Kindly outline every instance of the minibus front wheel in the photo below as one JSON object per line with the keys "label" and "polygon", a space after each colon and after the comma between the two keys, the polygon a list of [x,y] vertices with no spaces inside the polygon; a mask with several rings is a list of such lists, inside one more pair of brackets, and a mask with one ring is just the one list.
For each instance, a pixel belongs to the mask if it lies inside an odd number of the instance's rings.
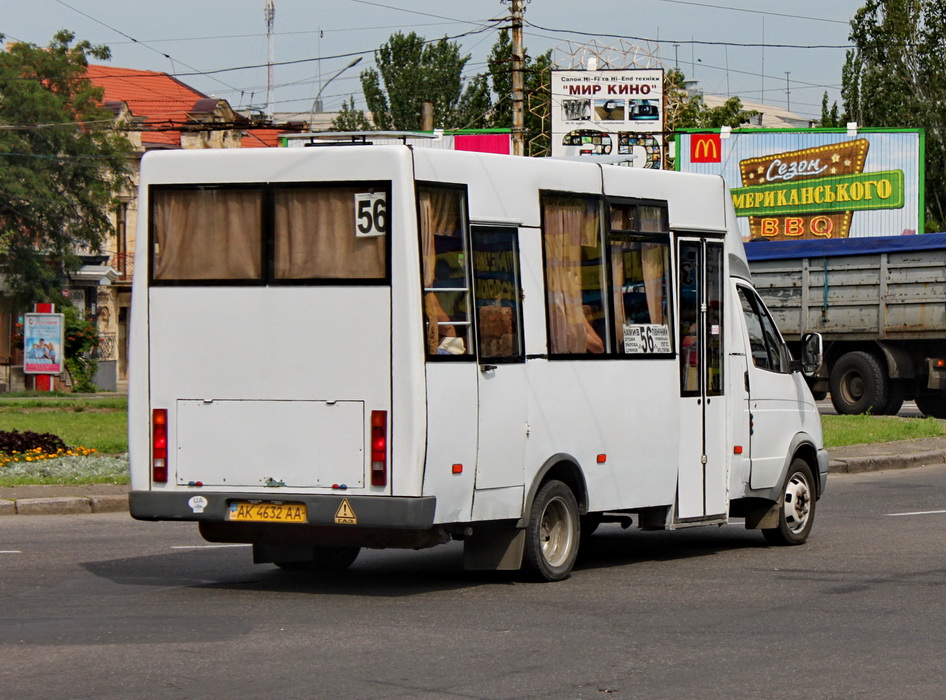
{"label": "minibus front wheel", "polygon": [[771,528],[765,528],[761,531],[767,542],[772,545],[785,546],[800,545],[806,541],[813,525],[817,495],[816,487],[811,468],[805,460],[796,457],[791,463],[778,504],[779,508],[778,526]]}
{"label": "minibus front wheel", "polygon": [[568,577],[577,557],[580,536],[579,509],[574,493],[564,482],[551,480],[542,485],[535,497],[526,530],[525,557],[526,568],[540,580],[555,581]]}

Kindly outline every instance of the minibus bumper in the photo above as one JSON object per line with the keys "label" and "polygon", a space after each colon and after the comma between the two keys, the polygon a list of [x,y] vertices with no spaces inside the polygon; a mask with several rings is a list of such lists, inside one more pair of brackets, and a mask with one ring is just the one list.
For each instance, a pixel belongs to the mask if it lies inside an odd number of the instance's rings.
{"label": "minibus bumper", "polygon": [[829,455],[826,449],[819,449],[817,453],[819,484],[818,495],[820,496],[825,490],[827,482],[829,463]]}
{"label": "minibus bumper", "polygon": [[136,491],[129,492],[129,509],[132,517],[139,520],[164,521],[227,522],[231,520],[231,505],[247,503],[297,504],[306,506],[306,525],[321,526],[423,530],[433,526],[436,503],[436,497],[363,496],[336,494],[303,495],[299,494],[247,493],[221,492],[200,490],[176,491]]}

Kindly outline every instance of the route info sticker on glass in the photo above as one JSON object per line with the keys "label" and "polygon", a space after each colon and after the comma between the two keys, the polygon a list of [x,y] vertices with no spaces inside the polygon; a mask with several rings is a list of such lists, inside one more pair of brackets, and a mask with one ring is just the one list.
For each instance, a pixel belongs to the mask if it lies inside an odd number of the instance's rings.
{"label": "route info sticker on glass", "polygon": [[624,334],[624,354],[665,354],[671,352],[669,326],[660,324],[635,324],[623,326]]}

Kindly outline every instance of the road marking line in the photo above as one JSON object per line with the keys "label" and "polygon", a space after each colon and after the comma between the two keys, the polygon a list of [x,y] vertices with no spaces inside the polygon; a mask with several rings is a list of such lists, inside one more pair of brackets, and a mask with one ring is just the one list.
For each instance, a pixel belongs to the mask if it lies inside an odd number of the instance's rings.
{"label": "road marking line", "polygon": [[0,554],[21,554],[22,552],[23,551],[17,550],[0,550]]}
{"label": "road marking line", "polygon": [[934,511],[926,511],[912,512],[894,513],[887,514],[885,515],[893,517],[900,516],[922,515],[939,514],[946,514],[946,510],[938,510]]}
{"label": "road marking line", "polygon": [[244,544],[238,543],[236,544],[213,544],[189,546],[170,546],[171,549],[187,550],[192,549],[202,549],[225,548],[229,548],[250,547],[250,544]]}

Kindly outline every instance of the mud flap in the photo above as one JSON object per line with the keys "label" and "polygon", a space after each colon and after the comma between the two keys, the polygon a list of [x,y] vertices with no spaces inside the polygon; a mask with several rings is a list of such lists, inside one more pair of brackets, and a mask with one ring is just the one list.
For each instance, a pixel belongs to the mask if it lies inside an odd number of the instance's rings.
{"label": "mud flap", "polygon": [[515,528],[515,521],[492,521],[473,524],[473,533],[464,539],[464,570],[517,570],[521,568],[525,541],[525,529]]}

